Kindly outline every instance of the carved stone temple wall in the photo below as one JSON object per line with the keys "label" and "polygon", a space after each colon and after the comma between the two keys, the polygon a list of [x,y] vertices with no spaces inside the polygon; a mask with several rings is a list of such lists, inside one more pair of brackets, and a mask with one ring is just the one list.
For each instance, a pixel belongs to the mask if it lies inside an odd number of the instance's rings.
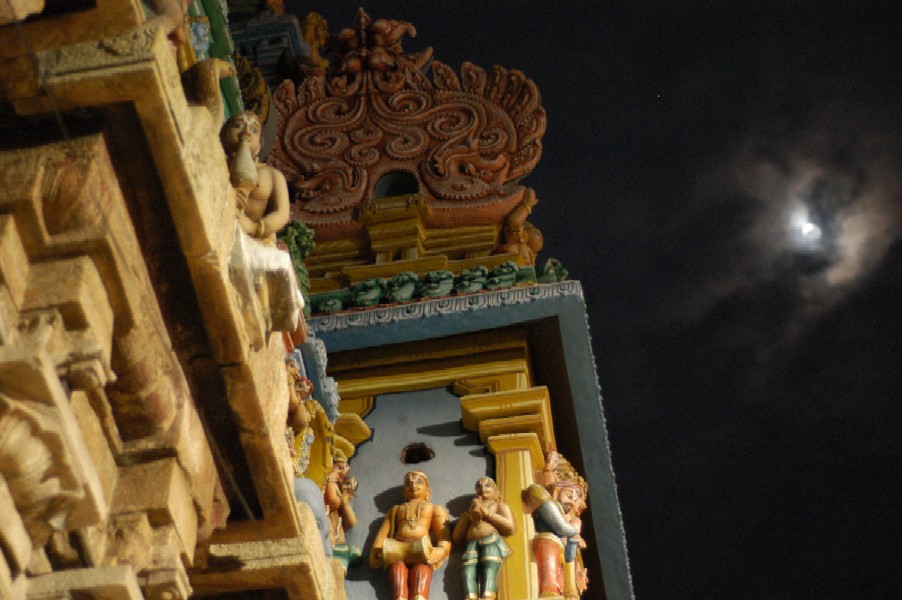
{"label": "carved stone temple wall", "polygon": [[303,341],[302,301],[289,255],[248,238],[236,225],[236,203],[218,133],[221,125],[207,106],[187,101],[172,29],[138,0],[101,0],[64,4],[18,1],[0,4],[0,599],[173,599],[234,594],[264,599],[280,589],[281,598],[343,600],[342,567],[325,554],[310,506],[295,501],[293,463],[284,437],[290,399],[284,359],[295,344]]}

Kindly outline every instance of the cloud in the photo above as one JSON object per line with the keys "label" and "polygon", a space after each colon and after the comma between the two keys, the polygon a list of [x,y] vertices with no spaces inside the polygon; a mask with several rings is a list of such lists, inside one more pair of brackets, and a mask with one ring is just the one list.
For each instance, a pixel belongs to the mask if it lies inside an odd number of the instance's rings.
{"label": "cloud", "polygon": [[[676,284],[678,292],[667,300],[666,318],[686,324],[704,325],[724,309],[755,322],[753,312],[767,310],[777,323],[766,337],[750,331],[732,343],[757,347],[760,359],[769,357],[774,349],[793,343],[801,333],[845,299],[879,266],[890,245],[902,238],[902,181],[896,176],[902,169],[902,145],[897,135],[883,132],[892,128],[875,113],[851,111],[842,103],[803,120],[801,125],[777,132],[766,130],[753,133],[734,144],[726,158],[713,160],[703,167],[684,210],[673,217],[669,233],[673,246],[685,248],[679,272],[691,274]],[[821,236],[805,237],[802,226],[819,231]]]}

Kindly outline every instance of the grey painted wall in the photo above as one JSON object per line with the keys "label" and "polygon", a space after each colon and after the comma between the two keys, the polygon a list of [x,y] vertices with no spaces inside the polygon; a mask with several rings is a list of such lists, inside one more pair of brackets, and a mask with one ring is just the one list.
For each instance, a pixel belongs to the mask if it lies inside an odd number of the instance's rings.
{"label": "grey painted wall", "polygon": [[[416,468],[429,475],[433,502],[446,506],[454,520],[466,510],[473,495],[473,487],[477,479],[492,474],[493,462],[476,435],[462,430],[459,398],[443,388],[424,391],[384,395],[376,397],[374,409],[364,420],[373,432],[372,439],[362,444],[350,462],[351,472],[359,481],[359,489],[354,504],[359,524],[349,532],[348,542],[363,549],[364,563],[349,570],[345,587],[349,600],[391,600],[386,572],[370,569],[366,560],[376,532],[390,507],[403,501],[402,482],[405,473]],[[430,600],[457,600],[463,597],[460,575],[460,548],[453,548],[451,560],[434,573]],[[432,460],[418,464],[404,464],[400,458],[404,446],[419,442],[424,443],[436,453]]]}

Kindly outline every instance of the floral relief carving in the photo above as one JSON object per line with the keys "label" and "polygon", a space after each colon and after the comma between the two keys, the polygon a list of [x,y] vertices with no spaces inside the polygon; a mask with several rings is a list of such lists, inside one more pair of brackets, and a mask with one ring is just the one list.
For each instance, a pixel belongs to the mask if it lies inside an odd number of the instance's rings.
{"label": "floral relief carving", "polygon": [[61,529],[69,512],[84,495],[80,482],[76,478],[57,422],[59,418],[53,409],[38,403],[15,399],[0,392],[0,475],[5,479],[17,508],[33,543],[37,546],[43,545],[53,531]]}
{"label": "floral relief carving", "polygon": [[286,80],[275,93],[274,102],[279,114],[279,133],[268,161],[284,173],[292,187],[295,217],[317,229],[317,238],[325,240],[362,230],[353,213],[367,199],[371,197],[379,175],[391,171],[407,171],[416,177],[420,190],[432,207],[440,209],[431,218],[431,225],[482,224],[498,222],[521,197],[524,189],[516,182],[533,169],[539,159],[546,120],[536,85],[519,71],[496,66],[490,73],[475,65],[465,62],[459,75],[448,66],[433,60],[431,81],[423,72],[432,54],[431,48],[416,54],[404,54],[399,41],[406,35],[415,35],[415,28],[409,23],[380,19],[373,21],[361,9],[354,29],[344,29],[331,41],[338,57],[336,71],[313,70],[300,84]]}

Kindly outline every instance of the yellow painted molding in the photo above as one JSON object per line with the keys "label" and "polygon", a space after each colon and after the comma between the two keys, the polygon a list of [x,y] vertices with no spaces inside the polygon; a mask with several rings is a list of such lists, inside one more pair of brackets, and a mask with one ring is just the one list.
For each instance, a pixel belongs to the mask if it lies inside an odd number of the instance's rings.
{"label": "yellow painted molding", "polygon": [[340,413],[334,425],[334,430],[336,434],[341,436],[346,439],[355,446],[370,438],[372,432],[359,415],[352,413]]}
{"label": "yellow painted molding", "polygon": [[338,409],[340,414],[355,414],[361,418],[365,418],[373,408],[374,404],[374,395],[365,395],[349,398],[341,398]]}
{"label": "yellow painted molding", "polygon": [[530,388],[470,395],[461,398],[462,419],[464,427],[473,431],[478,431],[483,441],[490,436],[505,433],[521,433],[531,431],[535,433],[544,449],[556,448],[548,388],[544,386]]}
{"label": "yellow painted molding", "polygon": [[465,269],[469,269],[478,266],[486,266],[489,270],[508,261],[512,261],[521,266],[525,264],[523,258],[516,254],[508,253],[510,254],[502,254],[450,261],[449,264],[449,269],[456,274],[458,274]]}
{"label": "yellow painted molding", "polygon": [[477,377],[455,381],[453,387],[453,393],[459,396],[464,396],[504,391],[528,387],[528,379],[525,372],[516,372],[491,376]]}
{"label": "yellow painted molding", "polygon": [[390,278],[399,273],[409,271],[415,272],[418,276],[422,276],[431,271],[442,270],[448,270],[448,259],[443,256],[404,260],[372,265],[349,266],[342,269],[342,273],[348,278],[350,285],[366,279],[375,277]]}
{"label": "yellow painted molding", "polygon": [[529,414],[483,420],[479,423],[478,430],[480,440],[484,442],[490,437],[497,435],[524,433],[532,433],[536,435],[544,452],[548,450],[548,433],[541,416],[537,414]]}
{"label": "yellow painted molding", "polygon": [[468,364],[455,365],[444,368],[434,368],[417,372],[394,372],[381,375],[375,374],[353,379],[337,379],[339,395],[357,396],[367,394],[374,395],[407,391],[416,391],[439,387],[449,387],[461,377],[466,378],[473,376],[505,374],[526,371],[523,359],[514,359],[480,364]]}
{"label": "yellow painted molding", "polygon": [[524,474],[524,479],[528,479],[531,484],[533,481],[533,473],[541,468],[544,464],[544,455],[538,437],[532,433],[525,433],[521,434],[510,434],[493,436],[489,438],[486,443],[489,450],[497,456],[500,453],[511,452],[523,452],[528,453],[530,460],[528,478]]}
{"label": "yellow painted molding", "polygon": [[517,600],[538,596],[538,582],[530,542],[534,535],[534,525],[531,516],[524,514],[520,492],[533,482],[537,464],[541,464],[544,459],[538,437],[534,433],[492,436],[488,439],[487,446],[494,455],[496,476],[499,491],[503,500],[510,506],[517,522],[517,532],[506,540],[513,552],[505,562],[499,574],[499,600]]}

